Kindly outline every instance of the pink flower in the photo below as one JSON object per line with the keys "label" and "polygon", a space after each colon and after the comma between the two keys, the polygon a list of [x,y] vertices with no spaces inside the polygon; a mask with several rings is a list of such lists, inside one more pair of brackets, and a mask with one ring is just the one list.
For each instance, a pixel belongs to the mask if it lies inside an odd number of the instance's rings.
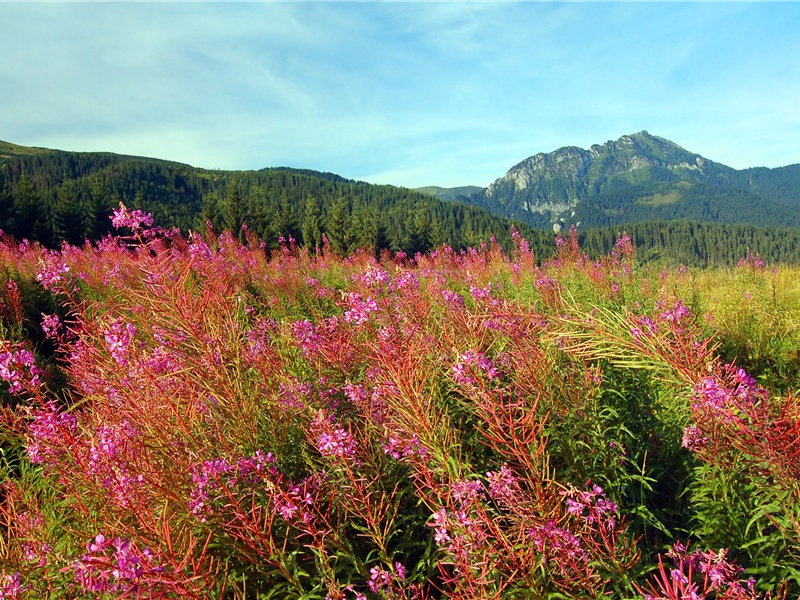
{"label": "pink flower", "polygon": [[118,210],[113,211],[111,216],[112,224],[115,228],[127,227],[135,231],[141,228],[150,228],[153,224],[153,218],[151,214],[138,210],[130,211],[121,201]]}

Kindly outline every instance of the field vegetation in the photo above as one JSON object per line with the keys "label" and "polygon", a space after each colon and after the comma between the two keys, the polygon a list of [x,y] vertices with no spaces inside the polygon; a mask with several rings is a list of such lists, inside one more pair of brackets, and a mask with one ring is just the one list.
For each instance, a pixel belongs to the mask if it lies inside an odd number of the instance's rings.
{"label": "field vegetation", "polygon": [[745,255],[737,266],[700,270],[639,264],[630,238],[622,235],[608,255],[589,259],[573,234],[557,240],[555,256],[540,262],[517,232],[508,253],[493,241],[461,252],[442,246],[425,255],[362,251],[342,258],[325,243],[315,251],[284,240],[273,252],[251,234],[188,234],[153,227],[149,215],[121,207],[112,216],[117,235],[57,251],[7,238],[0,244],[0,377],[4,381],[0,419],[0,598],[194,598],[413,599],[568,598],[741,599],[797,597],[800,588],[800,406],[794,392],[800,367],[800,270]]}

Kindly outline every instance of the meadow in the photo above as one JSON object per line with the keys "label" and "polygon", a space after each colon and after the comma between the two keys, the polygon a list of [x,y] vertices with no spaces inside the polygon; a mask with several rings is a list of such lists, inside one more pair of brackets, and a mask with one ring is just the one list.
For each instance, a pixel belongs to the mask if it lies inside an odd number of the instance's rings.
{"label": "meadow", "polygon": [[426,255],[356,253],[343,259],[324,247],[314,253],[284,239],[278,252],[268,252],[254,235],[242,243],[228,233],[183,234],[154,227],[148,215],[122,207],[112,215],[117,234],[81,247],[65,245],[58,252],[4,237],[0,247],[0,598],[463,599],[682,598],[739,599],[798,597],[800,587],[800,405],[794,394],[800,366],[800,268],[766,265],[757,255],[744,256],[737,266],[702,270],[641,264],[627,235],[608,256],[589,258],[572,235],[558,239],[556,257],[541,263],[517,233],[509,252],[492,242],[461,252],[443,246]]}

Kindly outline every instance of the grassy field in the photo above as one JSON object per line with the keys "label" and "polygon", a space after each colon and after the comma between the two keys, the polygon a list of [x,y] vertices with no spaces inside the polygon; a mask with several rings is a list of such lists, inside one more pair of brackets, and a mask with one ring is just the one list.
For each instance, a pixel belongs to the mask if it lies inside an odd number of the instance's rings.
{"label": "grassy field", "polygon": [[0,598],[298,598],[316,599],[649,598],[795,598],[800,590],[800,408],[793,394],[800,369],[800,269],[768,265],[749,255],[734,268],[699,271],[639,265],[627,237],[600,261],[585,257],[573,236],[559,240],[557,256],[542,265],[518,236],[511,255],[492,243],[463,253],[441,248],[426,257],[314,254],[287,244],[269,257],[255,238],[242,245],[228,234],[185,237],[151,228],[146,215],[121,209],[113,216],[120,233],[97,244],[55,252],[6,240],[0,247],[0,377],[5,381],[0,419]]}

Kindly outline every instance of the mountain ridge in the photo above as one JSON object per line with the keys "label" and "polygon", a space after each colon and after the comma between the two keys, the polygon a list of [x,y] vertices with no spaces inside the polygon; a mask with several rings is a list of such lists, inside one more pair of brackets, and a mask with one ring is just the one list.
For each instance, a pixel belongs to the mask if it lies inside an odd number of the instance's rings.
{"label": "mountain ridge", "polygon": [[577,223],[599,226],[647,220],[690,219],[771,226],[786,225],[800,227],[800,164],[774,168],[759,167],[737,170],[690,151],[667,139],[642,131],[585,148],[566,146],[548,153],[540,152],[519,162],[481,191],[454,197],[459,201],[480,206],[495,214],[520,220],[536,227],[559,227]]}

